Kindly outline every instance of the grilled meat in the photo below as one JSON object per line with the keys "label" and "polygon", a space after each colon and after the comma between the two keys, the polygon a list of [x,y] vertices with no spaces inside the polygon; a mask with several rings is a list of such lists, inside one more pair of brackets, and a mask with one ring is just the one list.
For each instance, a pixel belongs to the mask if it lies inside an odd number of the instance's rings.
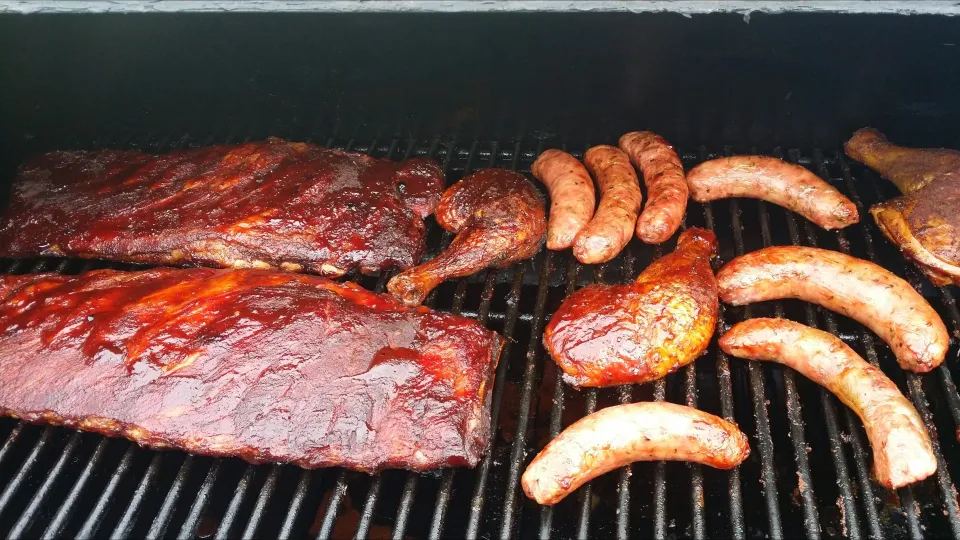
{"label": "grilled meat", "polygon": [[388,283],[388,290],[408,305],[419,305],[431,290],[449,278],[467,276],[489,267],[503,268],[517,261],[532,257],[542,246],[547,227],[543,199],[531,182],[519,173],[502,169],[485,169],[469,175],[445,191],[436,210],[436,219],[443,228],[457,234],[447,249],[428,262],[394,276]]}
{"label": "grilled meat", "polygon": [[212,456],[237,456],[252,462],[289,462],[306,468],[341,466],[368,471],[397,467],[422,470],[446,466],[474,466],[487,449],[490,436],[489,399],[502,340],[474,321],[421,308],[406,308],[391,297],[314,276],[258,270],[162,269],[138,272],[94,271],[78,276],[50,274],[0,276],[0,412],[29,421],[54,424],[128,438],[153,448],[174,448]]}
{"label": "grilled meat", "polygon": [[738,323],[719,339],[719,345],[726,353],[743,358],[777,362],[788,366],[829,390],[861,418],[874,451],[874,468],[878,481],[886,487],[897,489],[928,477],[935,472],[937,465],[929,436],[917,411],[883,372],[868,363],[838,338],[828,333],[789,320],[757,318]]}
{"label": "grilled meat", "polygon": [[626,154],[617,147],[600,145],[589,148],[584,157],[584,162],[596,180],[597,186],[600,192],[600,201],[592,220],[577,234],[573,248],[573,253],[580,262],[587,264],[597,264],[609,261],[618,255],[631,239],[641,204],[642,198],[638,179]]}
{"label": "grilled meat", "polygon": [[845,146],[846,155],[863,163],[896,185],[904,195],[874,206],[869,210],[882,232],[938,286],[960,284],[960,214],[957,210],[960,206],[960,151],[947,149],[916,149],[900,147],[891,143],[876,129],[867,128],[857,131]]}
{"label": "grilled meat", "polygon": [[571,247],[577,235],[589,222],[594,214],[596,197],[593,183],[587,170],[574,156],[560,150],[551,149],[543,152],[531,166],[531,173],[548,188],[551,201],[546,245],[549,250],[561,250]]}
{"label": "grilled meat", "polygon": [[815,303],[858,321],[868,327],[890,346],[902,368],[916,372],[927,372],[942,364],[949,346],[949,335],[940,317],[930,304],[905,281],[878,265],[838,252],[816,248],[792,246],[777,246],[766,248],[735,258],[717,273],[720,297],[724,302],[737,305],[782,298],[793,298]]}
{"label": "grilled meat", "polygon": [[9,209],[0,221],[0,255],[11,257],[54,255],[155,263],[234,267],[279,268],[338,276],[354,269],[372,273],[394,266],[405,268],[418,264],[425,250],[425,226],[423,220],[435,208],[444,184],[442,172],[434,162],[418,159],[400,163],[311,145],[272,139],[262,142],[176,151],[158,156],[133,151],[51,152],[24,163],[16,179]]}
{"label": "grilled meat", "polygon": [[554,505],[591,479],[633,462],[662,460],[695,462],[722,469],[730,469],[742,463],[750,454],[747,437],[731,422],[693,408],[670,403],[645,402],[619,405],[602,409],[575,422],[545,447],[528,466],[522,477],[522,486],[526,495],[541,505]]}
{"label": "grilled meat", "polygon": [[689,191],[682,163],[671,145],[657,134],[647,131],[625,133],[619,140],[619,146],[629,155],[632,162],[642,173],[647,190],[648,200],[636,224],[636,234],[644,243],[658,244],[667,241],[676,231],[682,223],[688,201]]}
{"label": "grilled meat", "polygon": [[704,202],[733,197],[746,197],[765,200],[795,212],[826,230],[839,229],[860,222],[856,205],[832,186],[804,167],[766,156],[734,156],[707,161],[692,169],[687,175],[691,197],[698,202]]}
{"label": "grilled meat", "polygon": [[690,363],[704,352],[714,331],[719,309],[717,284],[709,262],[717,247],[713,232],[692,228],[681,234],[676,250],[654,262],[629,285],[605,285],[589,286],[575,292],[564,301],[546,327],[544,334],[545,347],[564,372],[563,379],[571,385],[593,387],[646,382],[660,378]]}

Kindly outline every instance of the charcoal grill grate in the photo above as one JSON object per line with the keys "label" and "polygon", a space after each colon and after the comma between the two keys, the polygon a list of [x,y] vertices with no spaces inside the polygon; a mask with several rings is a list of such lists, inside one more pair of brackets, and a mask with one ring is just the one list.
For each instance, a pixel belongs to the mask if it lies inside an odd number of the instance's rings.
{"label": "charcoal grill grate", "polygon": [[[306,471],[283,465],[254,466],[235,460],[144,450],[127,441],[2,419],[0,429],[0,534],[22,537],[297,537],[617,537],[639,533],[656,537],[806,537],[960,536],[960,513],[952,479],[960,465],[960,447],[954,435],[960,425],[960,398],[949,369],[957,367],[956,338],[945,365],[925,377],[901,372],[888,348],[857,324],[816,307],[793,301],[769,302],[741,308],[723,306],[717,335],[735,322],[751,316],[785,316],[832,331],[889,374],[916,406],[934,438],[939,470],[932,479],[893,493],[871,479],[871,451],[858,418],[831,395],[788,369],[727,358],[713,343],[706,357],[659,382],[580,392],[566,386],[540,344],[542,328],[564,297],[585,284],[625,282],[675,244],[653,247],[634,242],[614,262],[594,267],[580,265],[567,253],[542,252],[533,260],[442,285],[428,298],[429,305],[475,318],[508,338],[491,403],[496,428],[493,447],[476,469],[420,474],[392,470],[373,476],[337,469]],[[518,483],[525,466],[543,444],[582,415],[613,404],[660,399],[695,406],[737,422],[750,437],[753,455],[730,473],[692,464],[643,462],[599,478],[555,507],[539,507],[524,497]],[[822,231],[795,215],[761,201],[739,200],[690,205],[684,226],[704,226],[717,232],[721,250],[715,265],[764,246],[785,244],[822,246],[880,262],[921,289],[956,333],[960,333],[960,315],[951,288],[934,288],[884,240],[865,212],[870,204],[894,195],[892,187],[838,152],[773,150],[765,152],[808,167],[849,195],[859,206],[864,223],[836,232]],[[288,136],[396,159],[427,155],[440,161],[450,182],[476,169],[498,166],[525,172],[542,148],[564,146],[556,140],[464,141],[454,137],[436,137],[427,141],[383,135],[367,143],[350,137],[312,138],[305,133]],[[259,131],[225,136],[103,139],[73,146],[135,147],[150,151],[260,138]],[[74,273],[109,266],[102,261],[48,260],[2,261],[4,273],[52,271]],[[726,148],[713,154],[705,146],[682,156],[687,168],[712,157],[758,150]],[[431,254],[446,246],[452,237],[433,225],[428,234]],[[351,278],[368,288],[383,292],[389,274]],[[578,157],[585,148],[569,148]]]}

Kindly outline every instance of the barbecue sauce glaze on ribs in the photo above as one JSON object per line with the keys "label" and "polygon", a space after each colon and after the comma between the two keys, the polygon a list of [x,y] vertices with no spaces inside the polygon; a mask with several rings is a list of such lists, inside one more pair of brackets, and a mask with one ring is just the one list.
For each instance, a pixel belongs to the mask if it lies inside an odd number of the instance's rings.
{"label": "barbecue sauce glaze on ribs", "polygon": [[425,250],[425,219],[438,203],[445,181],[437,163],[419,158],[400,163],[369,156],[272,138],[266,141],[176,151],[156,156],[133,151],[65,151],[46,153],[25,163],[18,174],[6,215],[0,221],[0,255],[12,257],[54,255],[153,263],[245,268],[278,268],[319,273],[333,278],[356,268],[368,274],[394,266],[404,269],[418,264]]}
{"label": "barbecue sauce glaze on ribs", "polygon": [[257,270],[196,269],[157,269],[139,272],[95,271],[78,276],[47,274],[0,277],[0,412],[32,422],[56,424],[130,439],[153,448],[173,448],[213,456],[238,456],[250,462],[290,462],[305,468],[340,466],[367,471],[389,468],[427,469],[475,465],[488,447],[490,435],[489,400],[502,339],[473,320],[420,308],[407,308],[388,296],[313,276]]}

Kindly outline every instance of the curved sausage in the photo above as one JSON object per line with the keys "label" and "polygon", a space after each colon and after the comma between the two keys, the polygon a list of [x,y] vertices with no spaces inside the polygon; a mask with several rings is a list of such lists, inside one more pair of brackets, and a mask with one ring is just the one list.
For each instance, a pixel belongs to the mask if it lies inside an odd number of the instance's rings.
{"label": "curved sausage", "polygon": [[860,221],[856,205],[832,186],[804,167],[766,156],[734,156],[707,161],[692,169],[686,176],[691,195],[698,203],[733,197],[746,197],[764,200],[786,208],[801,215],[812,222],[827,230],[843,228]]}
{"label": "curved sausage", "polygon": [[694,408],[665,402],[641,402],[608,407],[587,416],[571,425],[545,447],[528,466],[522,477],[522,487],[528,497],[543,505],[553,505],[591,479],[632,462],[662,460],[695,462],[722,469],[734,468],[748,457],[750,452],[747,437],[731,422]]}
{"label": "curved sausage", "polygon": [[927,372],[943,363],[949,344],[947,330],[936,311],[907,282],[876,264],[834,251],[808,247],[779,246],[762,249],[734,259],[722,268],[717,275],[720,299],[728,304],[739,305],[774,299],[794,298],[812,302],[861,322],[889,344],[902,368],[916,372]]}
{"label": "curved sausage", "polygon": [[551,200],[546,245],[549,250],[562,250],[571,246],[576,236],[588,223],[594,214],[595,196],[594,186],[589,174],[582,164],[573,156],[560,150],[552,149],[543,151],[531,167],[531,173],[547,187]]}
{"label": "curved sausage", "polygon": [[575,238],[573,252],[579,261],[585,264],[596,264],[606,262],[616,257],[632,238],[635,223],[641,207],[642,197],[637,176],[626,154],[616,147],[605,145],[591,147],[585,154],[584,163],[595,179],[600,192],[600,202],[592,219]]}
{"label": "curved sausage", "polygon": [[680,226],[684,216],[689,194],[688,186],[680,158],[669,143],[657,134],[647,131],[625,133],[619,140],[619,147],[627,153],[633,163],[642,173],[647,191],[648,200],[636,224],[636,234],[642,241],[652,244],[659,244],[668,240]]}
{"label": "curved sausage", "polygon": [[831,334],[789,320],[756,318],[744,321],[733,326],[719,341],[720,348],[727,353],[742,358],[775,362],[788,366],[827,389],[857,414],[863,422],[874,453],[874,468],[878,481],[886,487],[896,489],[924,479],[935,472],[937,465],[929,436],[918,413],[893,382],[879,369],[868,363],[839,339]]}

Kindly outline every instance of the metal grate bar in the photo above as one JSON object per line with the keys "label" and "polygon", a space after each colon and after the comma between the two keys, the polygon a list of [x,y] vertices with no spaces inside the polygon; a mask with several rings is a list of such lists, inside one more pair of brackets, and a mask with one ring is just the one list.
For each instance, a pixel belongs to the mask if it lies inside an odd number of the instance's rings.
{"label": "metal grate bar", "polygon": [[245,540],[249,540],[253,538],[260,523],[275,489],[281,465],[277,464],[272,465],[258,496],[250,518],[241,536]]}
{"label": "metal grate bar", "polygon": [[412,508],[412,504],[420,476],[412,473],[407,476],[399,506],[392,536],[393,540],[403,540],[407,522]]}
{"label": "metal grate bar", "polygon": [[[664,461],[657,461],[654,465],[654,490],[653,494],[654,510],[654,528],[653,535],[655,539],[662,540],[666,538],[667,532],[666,493],[666,465]],[[666,398],[666,380],[662,378],[654,382],[654,402],[663,402]]]}
{"label": "metal grate bar", "polygon": [[224,515],[221,520],[215,536],[215,540],[224,540],[230,537],[230,530],[236,518],[246,492],[253,478],[255,472],[255,468],[248,465],[236,487]]}
{"label": "metal grate bar", "polygon": [[[553,403],[549,425],[550,440],[555,439],[562,430],[562,413],[564,409],[566,384],[559,373],[555,379]],[[568,267],[565,296],[569,297],[576,289],[578,278],[582,265],[571,256],[568,260]],[[550,537],[554,513],[554,506],[542,506],[541,511],[539,537],[545,539]]]}
{"label": "metal grate bar", "polygon": [[[430,540],[436,540],[441,537],[444,523],[450,500],[453,480],[457,469],[449,468],[443,471],[441,483],[436,500],[434,513],[429,534]],[[455,291],[451,312],[455,315],[461,315],[465,299],[467,280],[460,280]],[[465,176],[474,171],[473,161],[478,147],[476,140],[471,146],[464,169]],[[487,166],[492,168],[495,164],[498,153],[498,142],[492,142],[490,156]],[[483,298],[493,294],[493,283],[489,283],[490,290],[485,288]],[[512,169],[516,170],[516,159],[514,159]],[[486,324],[485,319],[482,324]]]}
{"label": "metal grate bar", "polygon": [[128,536],[133,528],[144,498],[148,490],[151,486],[159,468],[162,460],[163,453],[154,453],[151,461],[119,522],[114,529],[111,536],[114,538],[122,538]]}
{"label": "metal grate bar", "polygon": [[[762,368],[755,362],[747,362],[755,422],[757,431],[756,435],[760,451],[761,473],[761,478],[767,509],[771,537],[778,540],[783,537],[778,500],[776,472],[774,468],[773,455],[774,451],[767,410]],[[735,253],[738,257],[744,254],[744,243],[742,235],[742,225],[740,219],[739,201],[735,199],[730,199],[730,208],[735,246]],[[744,315],[747,320],[752,317],[751,305],[744,308]]]}
{"label": "metal grate bar", "polygon": [[222,461],[218,459],[213,462],[202,484],[183,524],[177,537],[180,540],[187,540],[194,537],[207,504],[208,504],[213,486],[216,481]]}
{"label": "metal grate bar", "polygon": [[42,502],[63,470],[64,466],[73,454],[80,440],[80,432],[74,432],[71,436],[65,448],[60,452],[60,456],[56,463],[47,473],[43,483],[37,490],[26,508],[9,533],[9,538],[17,538],[23,536],[34,520],[37,512]]}
{"label": "metal grate bar", "polygon": [[103,515],[106,511],[111,499],[119,484],[129,469],[132,461],[135,450],[135,445],[131,443],[128,446],[119,464],[112,474],[108,483],[101,493],[96,504],[81,527],[76,538],[83,539],[92,538],[98,531]]}
{"label": "metal grate bar", "polygon": [[[375,508],[380,492],[382,480],[382,474],[377,474],[372,479],[370,486],[355,536],[357,538],[364,538],[368,536]],[[386,284],[391,276],[391,272],[383,272],[378,278],[374,291],[379,294],[385,290]],[[412,140],[406,155],[407,157],[414,146]],[[392,149],[388,154],[392,154]]]}
{"label": "metal grate bar", "polygon": [[[630,537],[630,480],[633,469],[632,465],[621,467],[618,480],[617,535],[618,540],[622,540]],[[623,282],[631,282],[635,277],[635,257],[628,247],[623,253]],[[633,403],[635,384],[620,386],[618,390],[618,400],[620,404]]]}
{"label": "metal grate bar", "polygon": [[[729,486],[731,535],[736,540],[741,540],[745,538],[745,530],[742,491],[739,465],[727,472]],[[716,359],[716,366],[722,417],[731,422],[735,422],[731,373],[727,356],[718,347]],[[709,230],[715,231],[715,224],[712,209],[712,203],[708,202],[703,204],[705,224]],[[725,331],[724,324],[724,306],[720,304],[715,335],[721,335]],[[701,162],[706,160],[705,149],[701,147],[700,154]],[[712,264],[715,272],[719,264],[719,260],[715,258]]]}
{"label": "metal grate bar", "polygon": [[[590,515],[592,508],[592,484],[589,482],[579,488],[579,509],[577,538],[582,539],[590,538],[589,530],[590,520]],[[584,417],[596,412],[597,400],[597,388],[588,388],[585,393]]]}
{"label": "metal grate bar", "polygon": [[[941,450],[934,420],[923,391],[920,375],[905,371],[910,398],[920,414],[929,433],[937,463],[936,480],[941,492],[941,498],[954,536],[960,537],[960,514],[955,487],[950,477],[946,462]],[[865,242],[868,258],[871,262],[878,263],[873,244],[873,240],[866,227],[861,227]],[[843,156],[838,154],[838,160],[841,165],[848,187],[853,188],[852,178],[849,173],[849,169]],[[821,151],[814,150],[814,159],[821,175],[826,173]],[[869,355],[873,349],[873,338],[863,330],[862,338]],[[838,231],[840,251],[850,253],[847,244],[843,239],[842,231]],[[850,191],[860,209],[863,205],[858,194],[854,188]],[[948,371],[945,364],[937,368],[941,373]],[[949,393],[949,389],[944,387],[945,393]],[[900,493],[911,488],[903,488]],[[908,515],[913,509],[908,509]]]}
{"label": "metal grate bar", "polygon": [[93,453],[88,461],[85,465],[69,493],[52,518],[42,536],[43,540],[47,540],[52,539],[60,535],[63,527],[70,516],[80,494],[93,473],[94,469],[98,468],[104,454],[106,448],[109,443],[109,439],[103,438],[98,443]]}
{"label": "metal grate bar", "polygon": [[189,476],[194,459],[193,455],[187,455],[176,476],[147,534],[147,538],[152,540],[163,537],[164,533],[175,508],[176,503]]}
{"label": "metal grate bar", "polygon": [[508,539],[514,536],[514,526],[518,512],[518,494],[521,469],[524,465],[529,431],[532,426],[532,409],[537,367],[540,354],[539,340],[544,326],[546,301],[549,288],[549,278],[553,267],[552,252],[546,250],[540,271],[536,301],[524,369],[520,403],[515,436],[511,450],[503,510],[503,519],[500,532],[500,538]]}
{"label": "metal grate bar", "polygon": [[[867,495],[864,499],[872,533],[879,530],[879,522],[875,517],[875,510],[872,503],[872,498],[873,489],[871,483],[872,478],[866,464],[865,451],[859,427],[861,423],[848,408],[844,408],[844,413],[851,444],[854,450],[854,454],[862,491]],[[866,352],[867,361],[879,368],[879,362],[871,337],[865,331],[861,331],[860,336]],[[828,332],[838,334],[838,324],[835,315],[824,309],[823,314]],[[805,229],[807,241],[812,247],[817,247],[816,234],[811,225],[807,222]],[[807,319],[809,325],[819,328],[813,306],[807,306]],[[835,416],[835,408],[834,401],[827,396],[825,391],[823,395],[824,408],[829,410]],[[847,253],[845,238],[842,232],[838,231],[837,234],[841,251]],[[791,233],[794,243],[799,243],[799,235],[794,218]],[[828,180],[821,162],[818,173]],[[909,519],[920,519],[916,516],[910,518],[911,509],[904,507]],[[840,452],[839,445],[834,445],[830,448],[835,452]],[[863,210],[858,198],[854,200],[858,205],[858,210]],[[912,491],[909,487],[902,490],[911,491],[910,497],[912,500]],[[911,531],[915,528],[911,525]]]}
{"label": "metal grate bar", "polygon": [[[409,517],[415,497],[420,475],[412,472],[408,472],[394,526],[393,538],[399,540],[404,537]],[[441,166],[445,178],[449,178],[449,174],[452,158],[455,152],[457,138],[454,136],[446,146],[444,153],[444,158]],[[439,148],[440,140],[434,138],[426,157],[435,157]],[[446,249],[452,236],[449,232],[445,232],[441,242],[440,249]],[[434,289],[430,294],[424,304],[428,306],[432,306],[438,290]],[[475,148],[478,143],[474,141],[470,154],[475,153]]]}
{"label": "metal grate bar", "polygon": [[0,447],[0,464],[2,464],[5,458],[9,453],[9,452],[21,435],[25,424],[20,420],[14,427],[8,435],[2,447]]}
{"label": "metal grate bar", "polygon": [[[581,539],[590,538],[590,531],[589,531],[591,512],[593,507],[593,487],[590,481],[579,489],[579,503],[578,530],[577,537]],[[584,416],[588,416],[597,410],[598,388],[587,388],[584,393],[585,397]],[[595,269],[593,284],[599,284],[605,283],[605,275],[609,264],[602,264]]]}
{"label": "metal grate bar", "polygon": [[[840,516],[850,537],[861,536],[859,520],[857,516],[852,486],[843,453],[837,418],[837,406],[835,400],[826,389],[820,388],[819,392],[826,421],[828,437],[834,442],[830,447],[837,474],[837,484],[840,491],[844,511]],[[850,443],[853,450],[854,459],[871,536],[877,536],[881,534],[880,526],[873,501],[873,489],[870,475],[866,462],[864,446],[855,415],[848,408],[844,407],[844,416]],[[801,242],[797,220],[792,213],[786,212],[786,221],[792,245],[800,246]],[[805,316],[807,325],[820,329],[813,304],[805,304]],[[805,225],[807,243],[813,247],[817,247],[816,233],[808,221]],[[839,335],[835,319],[831,314],[826,314],[827,329],[835,335]],[[799,165],[798,156],[791,153],[789,161]]]}
{"label": "metal grate bar", "polygon": [[11,500],[13,496],[20,487],[30,471],[35,464],[39,455],[48,443],[54,428],[48,427],[43,429],[42,433],[39,439],[36,443],[28,456],[21,465],[16,474],[8,484],[0,495],[0,514],[2,514]]}
{"label": "metal grate bar", "polygon": [[312,477],[312,471],[304,470],[301,473],[293,498],[288,506],[288,510],[277,536],[281,539],[288,539],[291,537],[294,525],[299,514],[307,493]]}

